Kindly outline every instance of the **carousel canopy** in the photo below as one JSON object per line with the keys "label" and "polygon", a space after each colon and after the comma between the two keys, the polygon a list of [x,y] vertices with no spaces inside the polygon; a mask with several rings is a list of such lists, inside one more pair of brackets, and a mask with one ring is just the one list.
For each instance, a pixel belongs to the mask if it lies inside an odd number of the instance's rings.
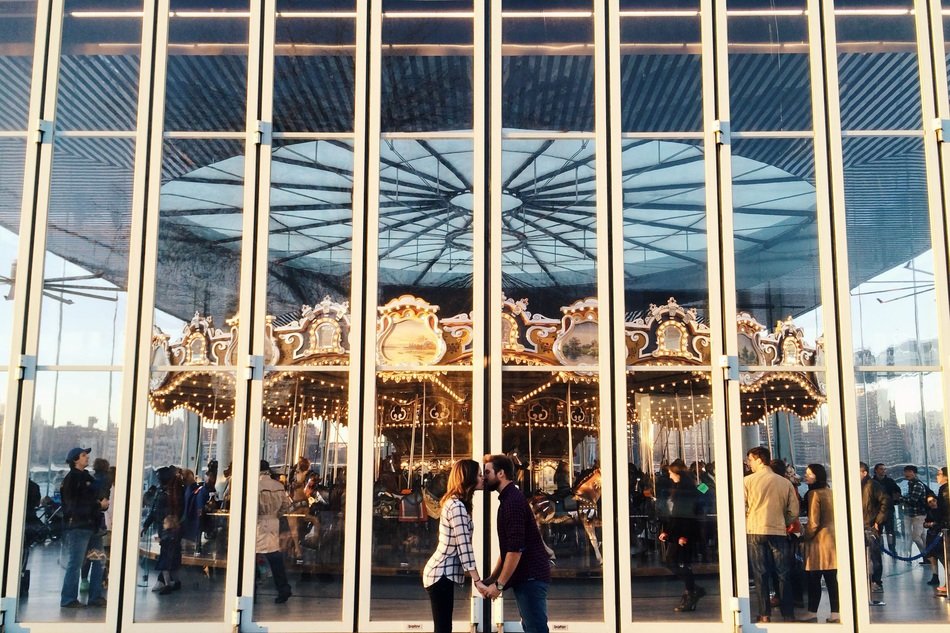
{"label": "carousel canopy", "polygon": [[[377,362],[378,424],[392,432],[424,423],[434,428],[471,424],[467,373],[449,369],[471,364],[473,329],[466,314],[439,319],[439,307],[407,294],[380,307],[377,323]],[[527,300],[505,299],[501,316],[504,363],[533,367],[537,370],[508,372],[505,383],[506,421],[513,426],[596,428],[598,404],[597,349],[598,305],[590,298],[562,307],[560,319],[529,312]],[[279,325],[267,318],[265,364],[276,369],[265,372],[263,419],[279,427],[318,416],[346,422],[349,315],[348,306],[325,298],[321,303],[301,308],[301,318]],[[709,416],[709,327],[697,320],[695,310],[682,308],[671,298],[665,305],[651,305],[645,315],[624,324],[631,393],[673,397],[677,414],[661,412],[663,400],[657,399],[655,421],[688,426]],[[149,396],[152,409],[161,415],[183,407],[211,420],[227,420],[233,416],[237,323],[232,319],[227,330],[216,328],[210,318],[195,316],[175,343],[159,329],[153,334],[153,370]],[[821,349],[805,342],[802,331],[788,318],[770,331],[748,314],[740,314],[737,323],[742,365],[743,423],[753,424],[779,410],[810,419],[825,400],[819,373],[813,370]],[[661,372],[638,372],[641,366],[670,367],[674,379]],[[675,398],[689,396],[689,407]]]}

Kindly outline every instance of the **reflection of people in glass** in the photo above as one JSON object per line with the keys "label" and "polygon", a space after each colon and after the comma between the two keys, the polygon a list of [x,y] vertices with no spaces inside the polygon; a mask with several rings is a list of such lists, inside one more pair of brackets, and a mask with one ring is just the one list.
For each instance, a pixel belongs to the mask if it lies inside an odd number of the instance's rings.
{"label": "reflection of people in glass", "polygon": [[[60,602],[62,608],[76,608],[84,606],[78,599],[81,566],[90,551],[102,551],[101,537],[98,533],[101,514],[108,506],[108,500],[99,498],[93,477],[85,469],[88,464],[91,448],[76,447],[70,450],[65,460],[71,469],[62,482],[61,495],[65,518],[63,550],[66,562]],[[93,561],[90,571],[88,606],[105,606],[102,581],[103,573],[102,559]]]}
{"label": "reflection of people in glass", "polygon": [[448,479],[446,491],[440,501],[439,541],[436,549],[428,561],[423,572],[423,581],[430,598],[435,633],[451,633],[454,601],[454,585],[463,583],[465,574],[471,575],[474,584],[480,581],[472,544],[472,529],[471,510],[474,491],[482,489],[483,478],[480,465],[473,460],[465,459],[453,463]]}
{"label": "reflection of people in glass", "polygon": [[291,501],[282,484],[271,476],[269,463],[261,459],[260,466],[258,512],[255,552],[264,556],[268,562],[278,594],[274,602],[280,604],[285,603],[293,593],[288,581],[279,539],[279,516],[291,508]]}
{"label": "reflection of people in glass", "polygon": [[[932,555],[928,557],[930,563],[932,575],[928,584],[932,586],[940,586],[939,575],[939,563],[943,563],[940,547],[933,544],[940,538],[942,531],[950,526],[950,498],[948,498],[948,488],[947,467],[942,467],[937,473],[938,493],[928,493],[926,499],[928,510],[924,525],[927,530],[926,537],[926,546],[929,550],[933,546]],[[941,588],[945,591],[945,587]]]}
{"label": "reflection of people in glass", "polygon": [[865,538],[865,542],[870,562],[871,592],[883,592],[882,578],[883,564],[882,562],[880,526],[885,522],[890,508],[891,501],[881,485],[869,476],[868,464],[859,462],[862,490],[862,506]]}
{"label": "reflection of people in glass", "polygon": [[691,566],[695,549],[699,542],[699,518],[701,514],[701,500],[693,480],[683,459],[676,459],[668,466],[668,472],[671,482],[669,515],[663,522],[658,539],[665,544],[664,563],[684,584],[684,592],[680,604],[673,609],[677,612],[694,611],[698,602],[706,593],[702,587],[697,586]]}
{"label": "reflection of people in glass", "polygon": [[918,468],[914,465],[906,465],[904,469],[904,476],[908,484],[908,493],[903,499],[905,510],[905,534],[909,535],[911,540],[917,547],[921,554],[925,551],[925,530],[923,525],[927,510],[925,498],[928,488],[918,477]]}
{"label": "reflection of people in glass", "polygon": [[756,586],[758,622],[771,622],[770,588],[773,576],[777,577],[777,591],[782,616],[788,621],[794,618],[792,589],[790,584],[791,551],[786,529],[798,518],[799,504],[791,483],[784,477],[773,472],[770,466],[770,453],[765,447],[754,447],[747,452],[747,462],[753,473],[743,480],[747,525],[747,548]]}
{"label": "reflection of people in glass", "polygon": [[806,468],[805,477],[809,489],[805,496],[805,505],[807,509],[807,523],[803,529],[804,553],[804,562],[807,579],[808,605],[809,616],[803,621],[817,622],[817,613],[821,597],[821,581],[823,577],[829,596],[831,614],[826,621],[830,623],[840,622],[834,521],[834,514],[832,494],[827,482],[827,472],[821,464],[811,464]]}
{"label": "reflection of people in glass", "polygon": [[146,534],[148,529],[153,525],[157,526],[160,546],[156,567],[158,577],[152,591],[157,592],[161,595],[166,595],[181,588],[181,581],[175,578],[182,562],[182,552],[180,518],[182,513],[183,489],[176,466],[167,466],[158,469],[156,473],[160,485],[154,497],[148,514],[142,526],[142,535]]}
{"label": "reflection of people in glass", "polygon": [[877,463],[874,467],[874,477],[893,501],[887,518],[884,524],[880,526],[882,535],[887,534],[888,543],[891,549],[895,548],[896,530],[896,514],[894,506],[899,502],[902,495],[899,487],[895,481],[887,475],[887,466],[883,463]]}

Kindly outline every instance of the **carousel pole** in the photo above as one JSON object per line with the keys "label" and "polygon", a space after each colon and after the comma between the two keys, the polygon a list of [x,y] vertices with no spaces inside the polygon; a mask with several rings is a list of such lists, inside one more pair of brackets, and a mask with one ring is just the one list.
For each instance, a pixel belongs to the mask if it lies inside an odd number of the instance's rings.
{"label": "carousel pole", "polygon": [[410,491],[412,488],[413,466],[415,446],[415,438],[417,419],[417,414],[419,406],[419,402],[417,398],[413,402],[413,410],[411,426],[410,449],[408,462],[407,479],[407,487]]}
{"label": "carousel pole", "polygon": [[420,484],[424,481],[425,471],[426,471],[425,458],[426,421],[427,413],[427,394],[426,383],[423,381],[423,393],[421,415],[422,419],[421,426],[420,459]]}
{"label": "carousel pole", "polygon": [[785,420],[786,430],[788,435],[788,439],[789,455],[790,465],[795,466],[796,460],[794,450],[794,443],[792,435],[791,422],[790,418],[790,414],[787,410],[785,413]]}
{"label": "carousel pole", "polygon": [[321,450],[321,460],[322,482],[325,487],[328,479],[330,454],[329,451],[330,437],[328,423],[328,417],[324,411],[319,418],[321,426],[321,439],[322,443]]}
{"label": "carousel pole", "polygon": [[568,449],[569,465],[572,481],[574,477],[574,447],[571,408],[572,410],[572,385],[568,381],[566,394],[567,396],[567,407],[568,437]]}
{"label": "carousel pole", "polygon": [[334,433],[333,467],[333,481],[334,487],[337,483],[337,471],[339,467],[339,457],[337,448],[339,444],[340,429],[339,428],[339,419],[333,421]]}
{"label": "carousel pole", "polygon": [[678,452],[677,456],[680,458],[685,458],[684,434],[681,411],[681,406],[677,395],[674,392],[674,402],[676,413],[678,432]]}

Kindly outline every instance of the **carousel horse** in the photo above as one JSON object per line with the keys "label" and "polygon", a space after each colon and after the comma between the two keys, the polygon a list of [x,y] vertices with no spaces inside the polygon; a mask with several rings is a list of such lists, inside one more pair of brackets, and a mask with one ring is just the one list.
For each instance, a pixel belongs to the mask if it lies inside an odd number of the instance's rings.
{"label": "carousel horse", "polygon": [[[544,524],[581,523],[598,562],[603,563],[595,528],[595,520],[601,495],[602,480],[600,468],[595,468],[574,485],[572,495],[564,500],[564,510],[558,510],[557,496],[546,493],[538,493],[529,499],[529,503],[539,528]],[[556,557],[553,549],[549,547],[542,537],[542,543],[552,560]]]}
{"label": "carousel horse", "polygon": [[423,497],[427,515],[431,518],[438,520],[441,514],[441,499],[447,490],[448,474],[444,471],[433,475],[426,480],[423,487]]}

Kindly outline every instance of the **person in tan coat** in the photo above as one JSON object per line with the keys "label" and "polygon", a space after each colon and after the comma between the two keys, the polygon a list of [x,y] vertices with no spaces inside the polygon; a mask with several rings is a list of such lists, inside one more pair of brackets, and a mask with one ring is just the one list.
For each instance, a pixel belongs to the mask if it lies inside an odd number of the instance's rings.
{"label": "person in tan coat", "polygon": [[805,618],[804,622],[818,622],[817,613],[821,597],[821,579],[824,578],[829,597],[831,612],[826,622],[833,623],[840,622],[837,576],[836,548],[832,494],[827,482],[827,472],[821,464],[811,464],[806,469],[805,478],[809,488],[804,500],[808,521],[803,531],[804,551],[804,561],[807,580],[808,604],[809,617]]}
{"label": "person in tan coat", "polygon": [[280,604],[286,602],[293,593],[288,581],[279,539],[279,516],[290,510],[291,500],[280,482],[276,481],[271,475],[269,463],[261,459],[260,466],[259,493],[256,544],[256,553],[264,556],[270,565],[273,578],[278,594],[274,602]]}

